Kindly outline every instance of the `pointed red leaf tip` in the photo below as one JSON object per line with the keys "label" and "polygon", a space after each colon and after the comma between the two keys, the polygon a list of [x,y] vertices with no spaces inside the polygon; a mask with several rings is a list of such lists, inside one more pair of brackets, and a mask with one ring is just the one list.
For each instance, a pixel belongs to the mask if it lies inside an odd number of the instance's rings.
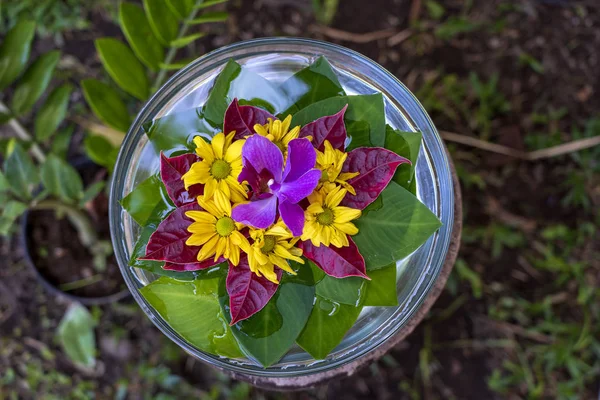
{"label": "pointed red leaf tip", "polygon": [[[179,271],[185,271],[194,270],[189,268],[205,269],[224,260],[217,260],[216,262],[211,259],[201,263],[197,262],[197,255],[200,248],[197,246],[188,246],[185,243],[192,234],[186,230],[193,221],[184,214],[188,211],[197,210],[202,210],[196,202],[189,203],[177,208],[164,220],[160,224],[157,229],[150,237],[146,249],[146,255],[139,260],[164,261],[168,263],[162,268]],[[178,264],[183,267],[177,267],[170,264]],[[201,265],[190,266],[193,264],[199,264]]]}
{"label": "pointed red leaf tip", "polygon": [[258,107],[244,105],[240,106],[236,97],[232,102],[227,109],[225,113],[223,130],[225,134],[236,131],[234,138],[236,140],[243,138],[254,133],[254,125],[259,124],[263,125],[267,123],[267,118],[276,119],[272,114]]}
{"label": "pointed red leaf tip", "polygon": [[[230,325],[233,325],[252,316],[265,307],[277,290],[278,285],[270,281],[264,277],[260,277],[250,270],[249,264],[246,256],[242,254],[238,266],[233,266],[230,262],[229,271],[226,280],[226,287],[230,300],[230,310],[231,320]],[[282,275],[282,270],[277,267],[277,275],[279,281]]]}
{"label": "pointed red leaf tip", "polygon": [[359,172],[359,175],[349,180],[348,183],[353,186],[357,194],[355,195],[348,193],[343,200],[341,205],[357,209],[363,209],[373,202],[387,186],[392,178],[398,166],[404,163],[411,163],[408,159],[404,158],[389,150],[382,148],[358,148],[349,152],[346,160],[342,169],[343,172]]}
{"label": "pointed red leaf tip", "polygon": [[193,185],[186,192],[183,180],[180,178],[190,169],[192,164],[200,160],[195,154],[186,154],[179,156],[168,158],[161,152],[160,158],[161,158],[160,170],[161,178],[166,188],[168,195],[177,207],[195,201],[195,198],[203,194],[203,185]]}
{"label": "pointed red leaf tip", "polygon": [[353,276],[357,276],[370,280],[366,273],[366,268],[364,259],[353,240],[349,236],[349,246],[340,248],[333,246],[329,247],[322,245],[319,247],[314,246],[310,241],[304,241],[299,244],[303,251],[303,255],[312,261],[328,275],[337,278],[343,278]]}
{"label": "pointed red leaf tip", "polygon": [[322,117],[302,127],[299,137],[313,136],[312,142],[315,148],[321,151],[324,151],[324,143],[326,139],[331,143],[332,147],[343,151],[345,143],[347,137],[347,133],[344,121],[344,116],[348,105],[345,105],[339,112],[333,115]]}

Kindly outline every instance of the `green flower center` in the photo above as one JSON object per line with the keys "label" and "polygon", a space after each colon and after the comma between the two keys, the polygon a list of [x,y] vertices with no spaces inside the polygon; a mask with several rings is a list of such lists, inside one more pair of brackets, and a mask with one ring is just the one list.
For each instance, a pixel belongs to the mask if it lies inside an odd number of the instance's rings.
{"label": "green flower center", "polygon": [[211,175],[216,179],[224,179],[228,177],[231,171],[231,167],[229,163],[224,160],[215,160],[211,166]]}
{"label": "green flower center", "polygon": [[232,218],[226,216],[221,218],[216,222],[216,230],[219,235],[223,237],[229,236],[235,229],[235,224]]}
{"label": "green flower center", "polygon": [[266,235],[264,238],[264,243],[262,249],[261,247],[261,252],[265,254],[267,254],[274,250],[274,246],[275,248],[276,241],[275,237],[271,235]]}
{"label": "green flower center", "polygon": [[323,170],[322,173],[320,180],[320,182],[327,182],[329,179],[329,175],[327,170]]}
{"label": "green flower center", "polygon": [[332,210],[328,208],[324,208],[324,211],[316,216],[317,222],[322,225],[331,225],[334,221],[334,214]]}

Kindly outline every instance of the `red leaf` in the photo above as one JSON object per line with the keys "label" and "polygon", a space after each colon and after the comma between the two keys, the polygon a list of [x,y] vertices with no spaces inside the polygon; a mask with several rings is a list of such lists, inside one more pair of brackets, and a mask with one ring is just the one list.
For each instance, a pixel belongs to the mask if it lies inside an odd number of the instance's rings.
{"label": "red leaf", "polygon": [[[226,288],[230,298],[230,303],[231,325],[248,318],[261,310],[269,301],[277,290],[278,285],[270,281],[264,277],[260,277],[251,271],[246,256],[242,255],[238,266],[234,266],[230,263],[228,275],[226,279]],[[278,279],[280,281],[282,274],[282,269],[276,268]]]}
{"label": "red leaf", "polygon": [[382,148],[366,148],[362,147],[353,150],[349,153],[342,170],[344,172],[359,172],[360,174],[347,182],[354,187],[357,194],[355,195],[348,193],[342,201],[342,205],[357,209],[363,209],[377,199],[377,198],[389,183],[399,165],[405,163],[411,163],[408,159],[404,158],[389,150]]}
{"label": "red leaf", "polygon": [[199,246],[189,246],[184,243],[192,234],[186,230],[193,221],[185,215],[185,212],[193,210],[201,210],[200,206],[195,202],[189,203],[177,208],[164,220],[160,224],[155,232],[150,237],[146,249],[145,257],[139,258],[143,260],[164,261],[176,264],[198,264],[197,257]]}
{"label": "red leaf", "polygon": [[303,255],[312,261],[328,275],[338,278],[343,278],[351,276],[358,276],[370,280],[366,273],[366,269],[365,262],[356,245],[350,237],[349,240],[349,246],[340,248],[333,246],[329,247],[322,245],[319,247],[314,246],[310,241],[301,242],[300,245],[303,251]]}
{"label": "red leaf", "polygon": [[238,140],[254,133],[254,125],[259,124],[263,125],[267,123],[267,119],[270,118],[274,120],[276,118],[268,112],[258,107],[244,105],[240,106],[237,99],[234,99],[225,112],[223,132],[227,134],[235,130],[236,132],[234,140]]}
{"label": "red leaf", "polygon": [[161,151],[161,163],[160,168],[161,178],[171,199],[174,203],[178,207],[190,202],[195,201],[196,197],[203,194],[203,185],[194,185],[190,187],[188,192],[185,190],[184,183],[181,178],[190,168],[193,163],[200,160],[195,154],[186,154],[176,157],[168,158]]}
{"label": "red leaf", "polygon": [[344,122],[344,115],[348,105],[346,105],[336,114],[329,116],[322,117],[302,127],[299,137],[313,136],[313,146],[322,152],[324,149],[324,145],[325,139],[329,141],[334,149],[343,150],[345,142],[347,137],[347,133]]}
{"label": "red leaf", "polygon": [[167,262],[165,264],[162,268],[165,270],[169,270],[178,272],[195,271],[206,269],[223,262],[225,259],[221,257],[215,263],[213,258],[210,258],[202,262],[198,263],[194,263],[178,264]]}

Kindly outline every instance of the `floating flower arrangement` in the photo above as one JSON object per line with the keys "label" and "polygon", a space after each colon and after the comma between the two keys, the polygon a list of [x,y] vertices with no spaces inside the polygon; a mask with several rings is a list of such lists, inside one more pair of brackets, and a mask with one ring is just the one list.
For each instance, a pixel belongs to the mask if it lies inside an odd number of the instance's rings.
{"label": "floating flower arrangement", "polygon": [[[324,359],[334,350],[357,320],[364,306],[397,306],[396,263],[418,249],[440,226],[439,220],[417,199],[415,169],[421,141],[420,133],[398,131],[386,124],[382,94],[347,96],[327,60],[322,57],[278,86],[230,61],[218,77],[204,106],[147,122],[145,130],[160,159],[160,172],[143,181],[121,203],[142,228],[130,264],[162,276],[141,289],[141,293],[179,335],[199,349],[222,357],[246,358],[266,367],[278,362],[296,343],[316,359]],[[258,97],[247,98],[248,93],[256,93]]]}

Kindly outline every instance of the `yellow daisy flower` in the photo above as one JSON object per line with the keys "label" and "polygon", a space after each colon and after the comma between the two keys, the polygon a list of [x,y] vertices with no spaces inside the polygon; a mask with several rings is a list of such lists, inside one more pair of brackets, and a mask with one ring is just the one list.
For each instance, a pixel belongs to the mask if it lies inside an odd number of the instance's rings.
{"label": "yellow daisy flower", "polygon": [[302,264],[305,262],[299,257],[303,254],[301,249],[294,247],[299,239],[294,237],[281,220],[266,230],[262,229],[254,229],[250,228],[250,236],[253,240],[253,244],[246,249],[243,249],[248,255],[250,269],[259,276],[263,276],[272,282],[279,283],[274,268],[276,266],[292,274],[297,274],[290,267],[286,260],[292,260]]}
{"label": "yellow daisy flower", "polygon": [[188,172],[182,176],[186,190],[191,186],[197,184],[204,184],[204,196],[208,199],[214,198],[215,202],[223,209],[230,205],[230,199],[235,203],[245,201],[247,194],[243,185],[239,183],[237,179],[242,169],[242,150],[245,140],[238,140],[232,143],[235,132],[226,135],[222,133],[217,134],[209,144],[199,136],[195,137],[196,153],[202,160],[193,164]]}
{"label": "yellow daisy flower", "polygon": [[272,142],[277,145],[284,155],[285,156],[287,152],[287,147],[290,141],[299,137],[300,130],[300,126],[297,126],[290,130],[289,130],[293,116],[289,115],[282,121],[280,120],[274,120],[268,117],[268,123],[264,125],[256,124],[253,126],[256,133],[267,138]]}
{"label": "yellow daisy flower", "polygon": [[240,248],[245,248],[249,247],[248,241],[239,231],[244,227],[243,224],[236,223],[231,217],[231,203],[227,202],[225,207],[222,207],[220,203],[207,199],[204,197],[198,197],[198,203],[205,211],[187,211],[185,215],[195,221],[186,229],[192,234],[186,242],[186,245],[193,246],[202,246],[197,256],[199,262],[203,261],[214,255],[215,262],[221,256],[230,261],[234,265],[238,265],[240,258]]}
{"label": "yellow daisy flower", "polygon": [[336,187],[336,183],[340,185],[350,193],[356,195],[355,190],[347,181],[359,175],[358,171],[354,173],[341,172],[344,163],[347,158],[348,154],[342,151],[333,148],[328,140],[324,140],[324,146],[325,148],[323,152],[317,150],[317,154],[316,167],[322,171],[322,175],[318,189],[323,188],[327,194]]}
{"label": "yellow daisy flower", "polygon": [[333,245],[339,248],[349,246],[347,235],[354,235],[358,233],[358,228],[351,221],[361,217],[361,210],[355,209],[348,207],[338,206],[348,191],[340,186],[337,186],[327,194],[321,191],[314,191],[308,198],[310,204],[305,212],[305,223],[303,233],[301,237],[302,241],[311,240],[313,245],[319,247],[321,243],[327,246]]}

